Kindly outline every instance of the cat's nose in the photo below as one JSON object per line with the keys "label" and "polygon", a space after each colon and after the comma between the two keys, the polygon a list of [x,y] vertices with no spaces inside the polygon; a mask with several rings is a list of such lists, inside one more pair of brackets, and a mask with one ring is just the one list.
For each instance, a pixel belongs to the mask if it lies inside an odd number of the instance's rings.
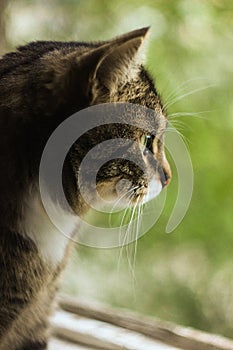
{"label": "cat's nose", "polygon": [[168,186],[171,180],[171,175],[169,175],[165,170],[164,172],[164,181],[162,185],[164,186],[162,187]]}
{"label": "cat's nose", "polygon": [[170,166],[166,158],[165,156],[161,165],[160,175],[160,179],[163,187],[164,187],[168,186],[171,181],[172,174]]}

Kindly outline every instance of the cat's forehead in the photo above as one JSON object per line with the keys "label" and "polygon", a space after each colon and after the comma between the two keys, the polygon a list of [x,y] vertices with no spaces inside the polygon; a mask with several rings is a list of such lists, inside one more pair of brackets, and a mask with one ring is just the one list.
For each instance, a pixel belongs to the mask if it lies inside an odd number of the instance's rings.
{"label": "cat's forehead", "polygon": [[[153,81],[146,70],[142,66],[139,71],[136,79],[130,81],[123,87],[118,90],[117,102],[123,102],[130,103],[134,105],[131,112],[134,117],[144,129],[153,134],[161,135],[166,129],[167,121],[161,100],[160,96],[156,90]],[[128,114],[127,118],[130,118]]]}
{"label": "cat's forehead", "polygon": [[167,120],[165,116],[163,114],[161,108],[160,110],[156,104],[156,109],[152,108],[152,106],[148,107],[146,106],[145,110],[146,112],[142,115],[140,119],[140,123],[143,127],[143,129],[146,133],[151,134],[157,137],[158,138],[162,137],[166,129],[167,125]]}
{"label": "cat's forehead", "polygon": [[134,138],[140,137],[144,134],[150,134],[160,138],[163,134],[166,129],[167,119],[162,113],[161,108],[156,110],[154,108],[150,108],[145,105],[135,103],[131,103],[127,101],[122,102],[118,101],[114,103],[101,104],[94,107],[93,113],[102,116],[105,122],[105,125],[109,125],[108,129],[110,133],[114,133],[125,136],[130,136]]}

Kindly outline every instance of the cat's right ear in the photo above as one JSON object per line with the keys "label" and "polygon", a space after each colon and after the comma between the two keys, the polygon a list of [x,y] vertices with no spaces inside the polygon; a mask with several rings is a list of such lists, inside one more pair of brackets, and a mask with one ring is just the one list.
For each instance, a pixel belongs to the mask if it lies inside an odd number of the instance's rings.
{"label": "cat's right ear", "polygon": [[136,74],[142,62],[138,54],[141,46],[148,32],[149,28],[143,28],[125,34],[101,45],[98,47],[89,51],[78,58],[78,66],[81,68],[82,72],[86,72],[88,80],[88,85],[92,87],[93,100],[101,94],[107,94],[111,95],[115,93],[116,90],[126,82],[131,80]]}
{"label": "cat's right ear", "polygon": [[56,103],[61,100],[70,103],[70,99],[79,100],[79,105],[83,108],[95,102],[99,97],[106,101],[108,96],[113,95],[126,82],[131,80],[137,73],[141,63],[141,58],[138,54],[141,46],[148,32],[149,28],[143,28],[125,34],[109,41],[99,44],[92,48],[84,48],[85,52],[80,55],[80,46],[70,52],[55,50],[46,55],[42,58],[43,66],[41,73],[42,81],[46,88],[52,92]]}

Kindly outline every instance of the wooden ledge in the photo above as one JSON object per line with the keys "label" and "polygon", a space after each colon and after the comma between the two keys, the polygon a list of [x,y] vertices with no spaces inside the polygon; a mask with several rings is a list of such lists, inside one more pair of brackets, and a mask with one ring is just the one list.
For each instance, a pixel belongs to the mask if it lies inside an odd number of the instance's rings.
{"label": "wooden ledge", "polygon": [[[51,321],[52,325],[52,334],[55,339],[51,340],[49,350],[56,350],[88,349],[117,350],[121,349],[130,350],[173,350],[177,349],[190,350],[233,350],[233,340],[221,336],[183,327],[169,322],[165,322],[154,318],[140,315],[123,309],[113,308],[97,303],[81,301],[75,298],[64,296],[60,296],[58,302],[58,308]],[[60,341],[60,348],[58,339],[63,339],[63,342]]]}

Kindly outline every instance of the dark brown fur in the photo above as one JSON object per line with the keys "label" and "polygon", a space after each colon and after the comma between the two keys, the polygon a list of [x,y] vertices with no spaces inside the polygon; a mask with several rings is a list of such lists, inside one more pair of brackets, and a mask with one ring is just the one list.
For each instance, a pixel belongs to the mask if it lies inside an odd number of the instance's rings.
{"label": "dark brown fur", "polygon": [[[15,52],[7,54],[0,59],[0,163],[1,167],[0,178],[0,333],[0,350],[46,349],[48,334],[48,319],[56,290],[58,277],[65,264],[66,256],[57,265],[46,259],[23,225],[27,206],[26,198],[33,196],[38,188],[38,174],[41,155],[47,140],[55,128],[70,115],[88,106],[105,102],[129,102],[143,105],[155,110],[158,116],[157,131],[162,132],[165,126],[160,99],[147,72],[141,65],[136,74],[130,75],[137,67],[135,57],[148,29],[142,29],[127,34],[108,42],[92,43],[64,42],[37,42],[21,47]],[[72,148],[67,157],[64,167],[63,180],[66,196],[73,209],[80,215],[88,209],[80,197],[76,179],[76,175],[80,162],[89,149],[109,137],[125,137],[140,138],[140,130],[112,128],[107,127],[93,130],[82,137]],[[146,180],[138,169],[129,162],[116,160],[104,166],[98,175],[97,186],[101,187],[125,174],[136,183],[142,183],[146,192]],[[164,185],[168,183],[170,175],[169,167],[163,154],[163,149],[161,145],[158,158]],[[106,191],[111,191],[110,186]],[[135,153],[140,149],[134,149]]]}

